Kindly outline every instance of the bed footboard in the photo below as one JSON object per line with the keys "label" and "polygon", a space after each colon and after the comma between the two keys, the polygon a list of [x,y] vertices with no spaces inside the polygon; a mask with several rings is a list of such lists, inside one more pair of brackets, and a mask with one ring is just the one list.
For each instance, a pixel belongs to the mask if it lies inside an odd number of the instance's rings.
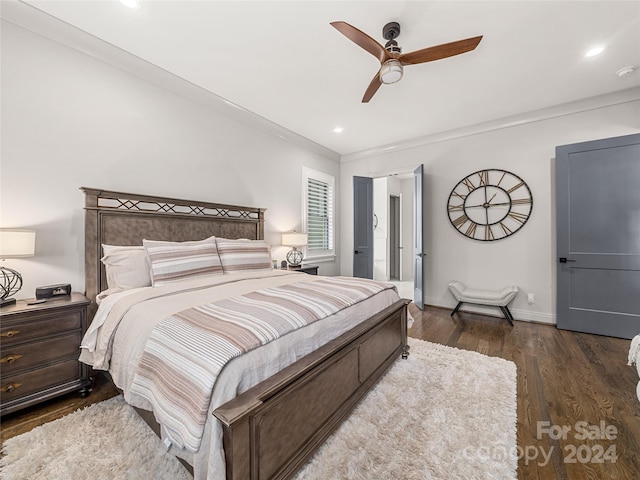
{"label": "bed footboard", "polygon": [[407,334],[407,299],[399,301],[311,354],[215,410],[214,414],[223,424],[227,480],[256,480],[287,479],[293,476],[346,417],[359,401],[398,357],[408,355]]}

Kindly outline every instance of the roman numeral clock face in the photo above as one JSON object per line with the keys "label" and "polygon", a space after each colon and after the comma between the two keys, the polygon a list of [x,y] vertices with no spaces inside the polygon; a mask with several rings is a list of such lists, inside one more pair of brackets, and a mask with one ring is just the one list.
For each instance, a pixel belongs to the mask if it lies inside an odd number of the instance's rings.
{"label": "roman numeral clock face", "polygon": [[488,169],[472,173],[460,181],[453,189],[449,197],[447,206],[448,214],[451,224],[461,233],[471,239],[482,241],[490,241],[497,240],[510,236],[520,229],[528,220],[532,212],[533,200],[531,192],[527,184],[518,176],[505,170],[495,169]]}

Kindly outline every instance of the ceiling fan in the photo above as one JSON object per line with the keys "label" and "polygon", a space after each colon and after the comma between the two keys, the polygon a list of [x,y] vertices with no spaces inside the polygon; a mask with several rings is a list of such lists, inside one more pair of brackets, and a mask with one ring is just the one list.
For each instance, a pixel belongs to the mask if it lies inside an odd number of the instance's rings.
{"label": "ceiling fan", "polygon": [[381,67],[374,77],[366,90],[362,100],[363,104],[369,102],[382,84],[394,84],[402,78],[404,66],[418,64],[442,59],[471,51],[475,49],[483,37],[479,36],[434,46],[403,54],[395,39],[400,35],[400,25],[396,22],[390,22],[383,27],[383,36],[387,41],[384,47],[364,32],[343,21],[331,22],[333,27],[352,41],[376,57],[381,62]]}

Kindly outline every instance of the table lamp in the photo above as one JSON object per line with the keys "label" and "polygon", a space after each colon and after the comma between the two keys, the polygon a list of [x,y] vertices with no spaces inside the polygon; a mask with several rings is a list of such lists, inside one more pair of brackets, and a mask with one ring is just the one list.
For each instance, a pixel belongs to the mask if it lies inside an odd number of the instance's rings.
{"label": "table lamp", "polygon": [[300,267],[303,259],[303,253],[297,249],[297,247],[307,245],[308,238],[306,233],[299,233],[295,232],[289,233],[282,233],[282,244],[293,248],[287,253],[286,258],[289,265],[294,268]]}
{"label": "table lamp", "polygon": [[[3,263],[6,258],[30,257],[35,255],[35,236],[36,232],[32,230],[10,229],[0,229],[0,257]],[[15,270],[0,265],[0,307],[13,304],[17,301],[9,296],[18,292],[22,286],[22,276]]]}

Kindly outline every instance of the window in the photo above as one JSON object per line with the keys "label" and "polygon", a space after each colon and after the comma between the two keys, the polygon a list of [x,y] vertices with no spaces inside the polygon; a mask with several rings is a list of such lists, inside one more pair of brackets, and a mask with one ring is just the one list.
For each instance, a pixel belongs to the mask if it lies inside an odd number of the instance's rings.
{"label": "window", "polygon": [[303,227],[308,236],[308,241],[305,258],[310,259],[318,259],[322,257],[334,257],[334,204],[333,200],[334,194],[335,180],[332,176],[306,168],[303,168],[303,190],[304,194],[303,201]]}

